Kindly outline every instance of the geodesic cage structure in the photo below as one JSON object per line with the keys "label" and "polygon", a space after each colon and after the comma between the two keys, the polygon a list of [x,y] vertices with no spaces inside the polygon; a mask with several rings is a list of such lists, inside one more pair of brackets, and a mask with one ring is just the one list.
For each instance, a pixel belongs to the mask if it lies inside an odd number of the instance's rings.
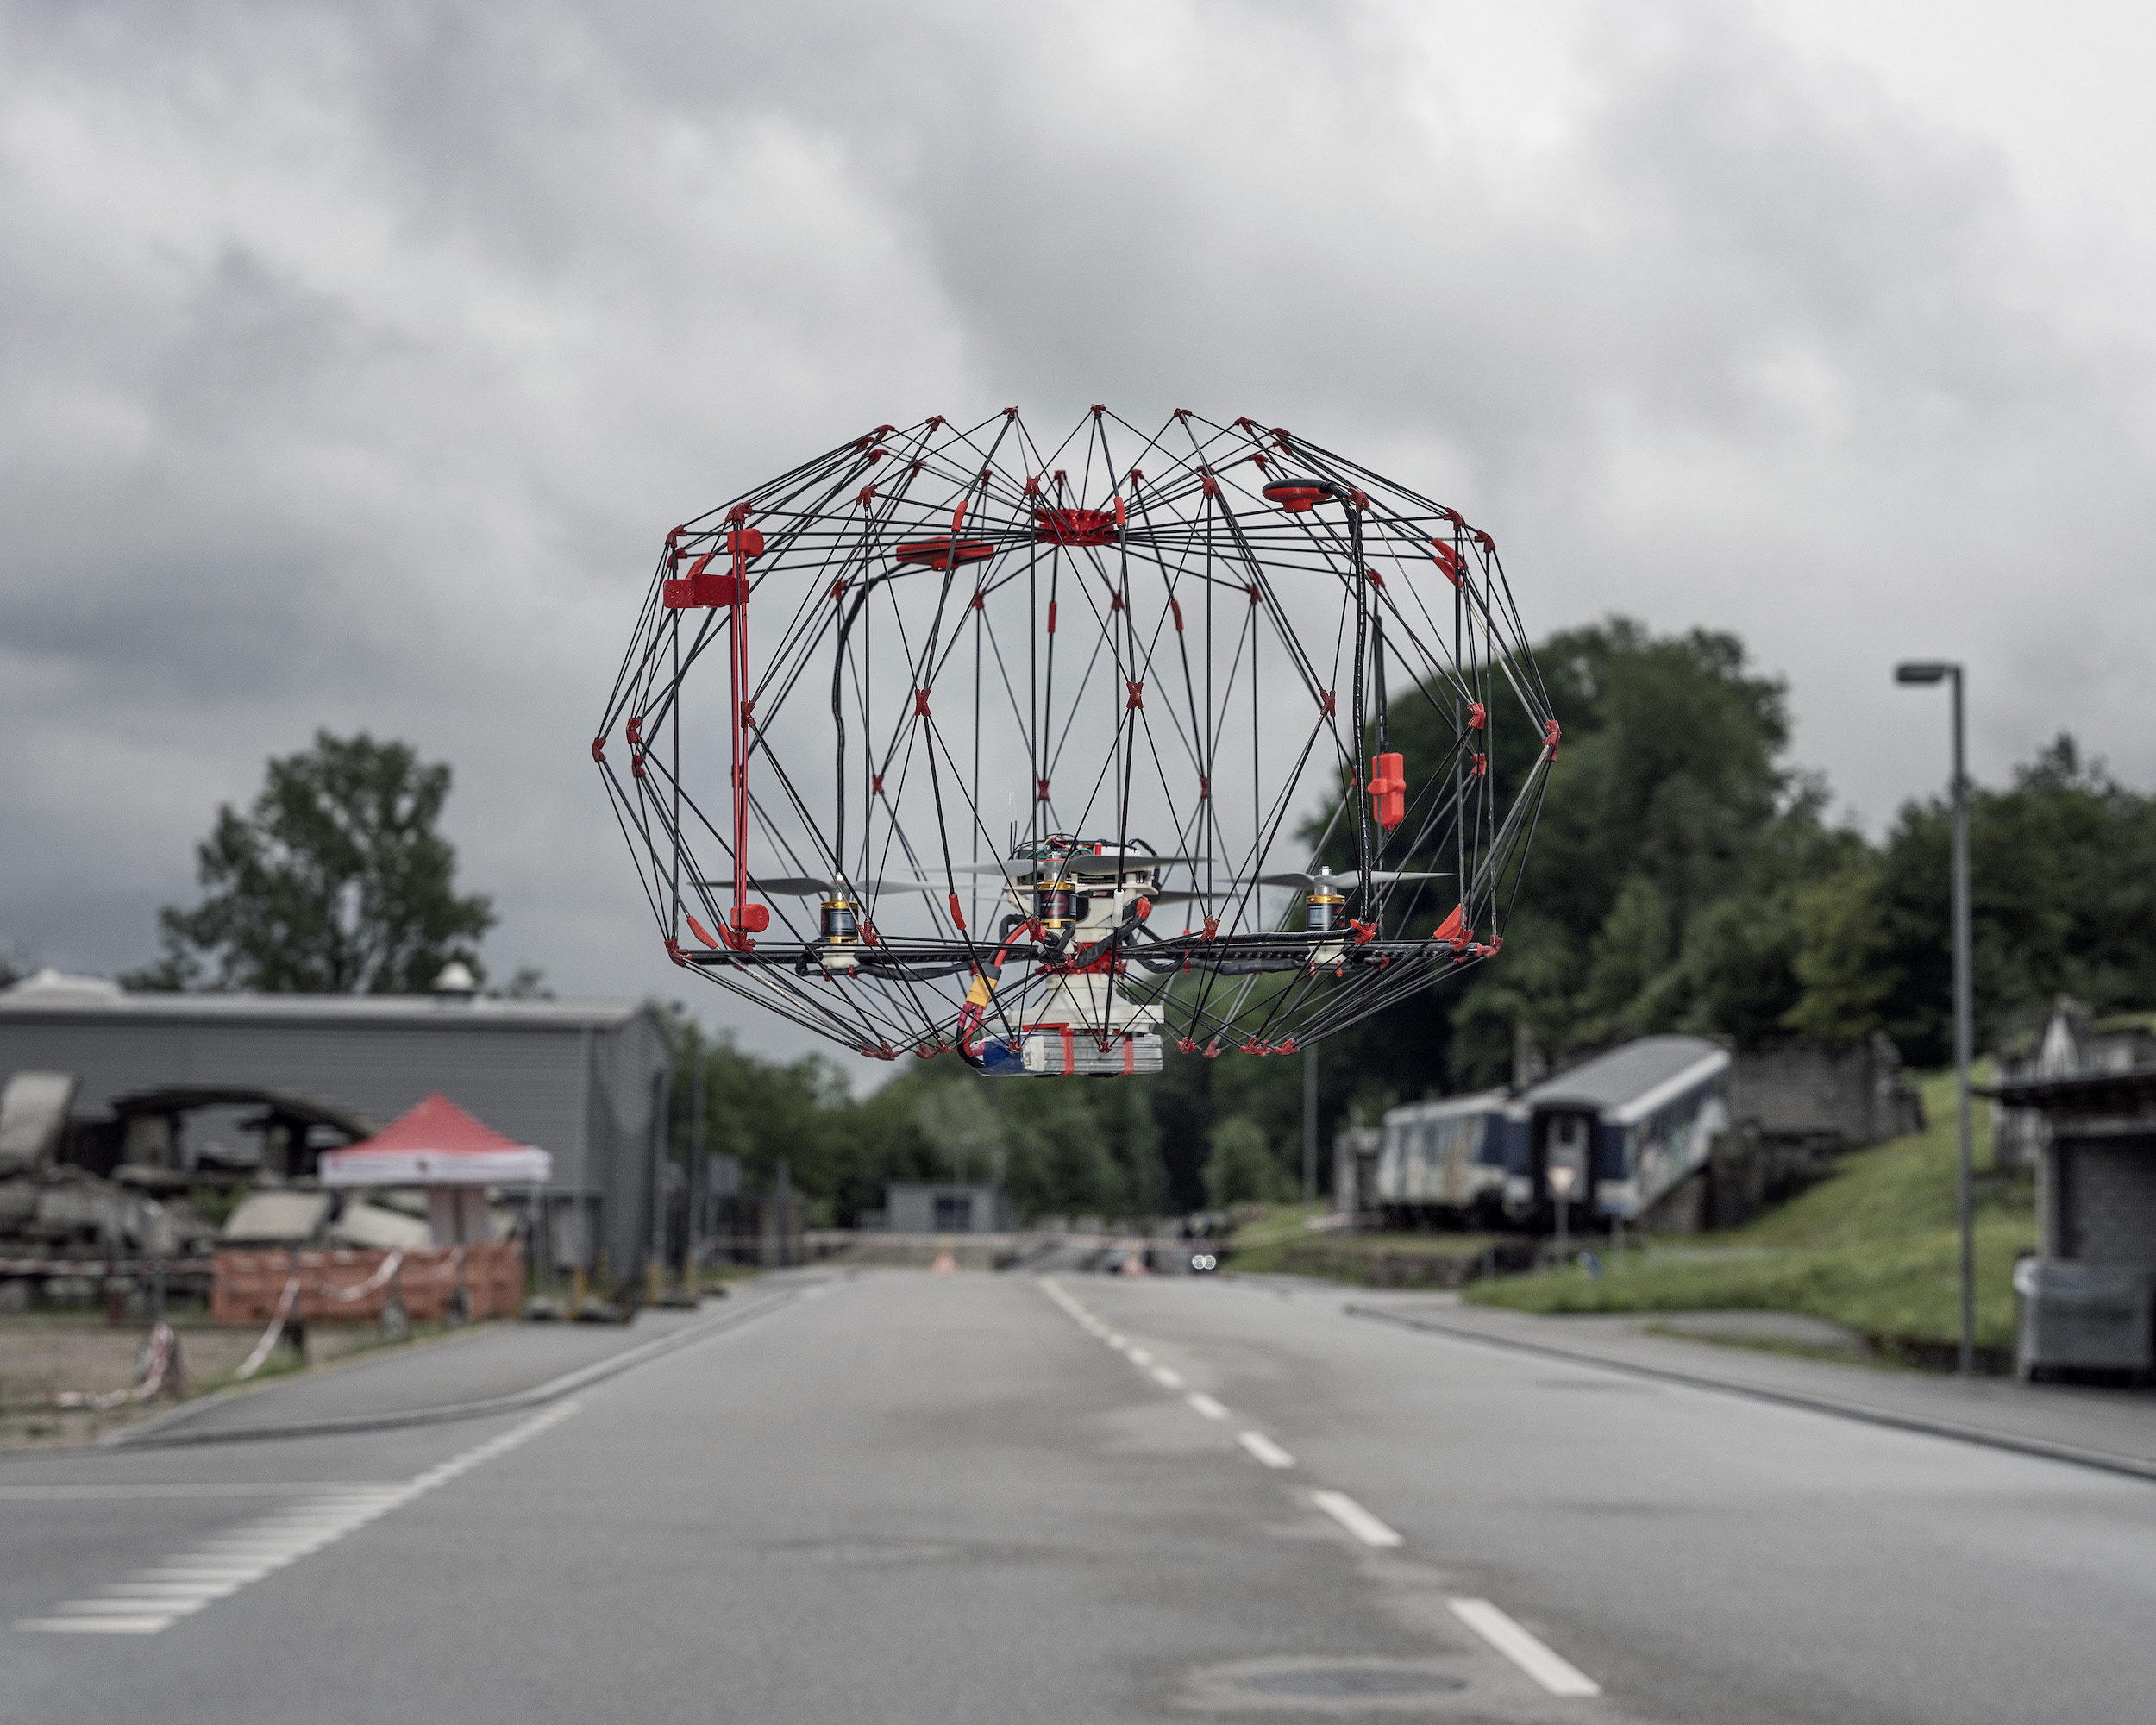
{"label": "geodesic cage structure", "polygon": [[[1284,430],[1178,411],[1149,434],[1096,405],[1060,443],[1044,448],[1011,408],[977,424],[879,425],[668,532],[592,749],[669,956],[737,995],[865,1055],[956,1053],[989,1073],[1056,1075],[1157,1070],[1165,1038],[1188,1052],[1288,1053],[1496,954],[1559,734],[1492,538],[1452,511]],[[1399,702],[1435,715],[1451,744],[1436,758],[1408,762],[1391,741]],[[1501,785],[1491,743],[1501,727],[1521,727],[1532,764]]]}

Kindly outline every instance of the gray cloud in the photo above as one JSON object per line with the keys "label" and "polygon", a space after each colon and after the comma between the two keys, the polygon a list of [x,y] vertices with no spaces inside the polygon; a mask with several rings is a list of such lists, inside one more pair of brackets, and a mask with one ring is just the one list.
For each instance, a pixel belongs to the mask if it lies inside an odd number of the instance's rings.
{"label": "gray cloud", "polygon": [[1456,503],[1495,531],[1538,630],[1624,609],[1663,627],[1733,626],[1793,683],[1800,754],[1875,823],[1940,777],[1941,713],[1886,685],[1895,656],[1954,651],[1975,666],[1979,766],[1989,774],[2070,724],[2144,782],[2156,769],[2139,717],[2150,505],[2147,345],[2088,317],[2076,266],[2038,239],[1999,143],[1911,110],[1872,75],[1738,9],[1405,6],[869,7],[831,3],[779,9],[655,4],[283,11],[248,5],[0,7],[0,511],[9,523],[0,583],[0,941],[92,969],[147,957],[155,904],[190,894],[192,839],[319,723],[403,736],[458,767],[452,822],[471,881],[501,898],[497,964],[536,960],[574,990],[683,992],[652,945],[584,750],[642,580],[667,525],[860,426],[1022,403],[1044,430],[1105,398],[1140,423],[1180,405],[1284,422]]}

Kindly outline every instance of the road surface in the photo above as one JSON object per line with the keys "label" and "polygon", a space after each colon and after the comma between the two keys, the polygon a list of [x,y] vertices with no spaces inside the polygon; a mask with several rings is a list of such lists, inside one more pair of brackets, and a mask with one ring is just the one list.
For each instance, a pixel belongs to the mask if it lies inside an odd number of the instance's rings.
{"label": "road surface", "polygon": [[[1218,1719],[1741,1722],[2145,1722],[2156,1716],[2156,1484],[1431,1335],[1346,1315],[1340,1290],[1211,1280],[892,1273],[799,1276],[768,1313],[551,1402],[486,1420],[300,1439],[20,1458],[0,1470],[0,1720],[47,1725],[132,1721],[385,1722],[956,1725]],[[411,1372],[438,1400],[442,1363],[415,1359]],[[373,1393],[393,1399],[399,1365],[382,1364]]]}

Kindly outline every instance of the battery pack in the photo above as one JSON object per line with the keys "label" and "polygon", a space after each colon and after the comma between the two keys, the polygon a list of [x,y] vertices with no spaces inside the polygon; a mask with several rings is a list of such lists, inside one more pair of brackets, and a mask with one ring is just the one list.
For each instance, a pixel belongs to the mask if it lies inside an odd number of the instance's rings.
{"label": "battery pack", "polygon": [[1119,1033],[1109,1036],[1104,1050],[1100,1035],[1087,1030],[1049,1028],[1025,1032],[1021,1043],[1021,1056],[1025,1071],[1031,1076],[1090,1076],[1157,1073],[1163,1068],[1162,1038],[1156,1033]]}

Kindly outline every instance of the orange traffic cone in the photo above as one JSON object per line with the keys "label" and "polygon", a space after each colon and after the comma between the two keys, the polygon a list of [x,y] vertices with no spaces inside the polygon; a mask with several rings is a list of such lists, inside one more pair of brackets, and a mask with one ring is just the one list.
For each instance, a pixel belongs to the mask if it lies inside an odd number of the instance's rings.
{"label": "orange traffic cone", "polygon": [[940,1275],[956,1274],[958,1268],[949,1242],[939,1242],[939,1250],[931,1265],[931,1273]]}

